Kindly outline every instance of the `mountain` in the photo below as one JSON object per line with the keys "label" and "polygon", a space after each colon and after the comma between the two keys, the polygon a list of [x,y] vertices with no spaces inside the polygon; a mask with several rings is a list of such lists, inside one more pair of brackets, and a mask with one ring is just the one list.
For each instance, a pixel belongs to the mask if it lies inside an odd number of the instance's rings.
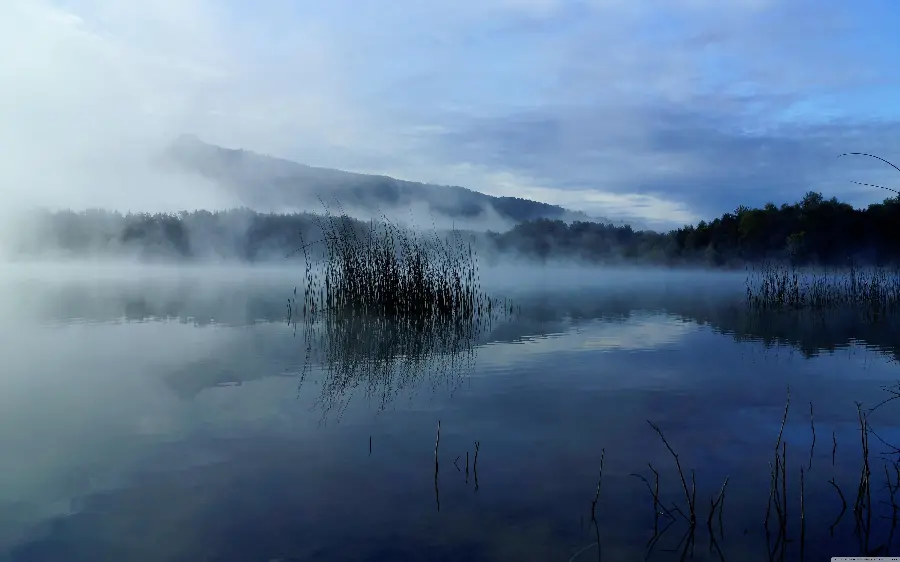
{"label": "mountain", "polygon": [[332,210],[336,201],[351,215],[375,215],[407,212],[411,209],[427,210],[433,218],[455,221],[458,226],[472,228],[474,223],[505,229],[527,220],[548,219],[612,223],[619,222],[589,216],[584,213],[545,203],[516,197],[497,197],[456,186],[444,186],[401,180],[385,176],[363,174],[310,166],[283,159],[271,157],[240,149],[230,149],[206,143],[194,136],[184,135],[175,140],[164,155],[165,162],[182,170],[199,174],[213,181],[239,199],[244,206],[258,211],[315,210],[322,205],[319,198]]}

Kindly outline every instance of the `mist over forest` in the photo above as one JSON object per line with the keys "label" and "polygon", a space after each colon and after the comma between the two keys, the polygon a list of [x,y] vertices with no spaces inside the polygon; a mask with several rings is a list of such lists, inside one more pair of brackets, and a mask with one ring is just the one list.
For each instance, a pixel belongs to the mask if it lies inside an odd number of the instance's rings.
{"label": "mist over forest", "polygon": [[530,262],[567,261],[594,264],[637,264],[733,267],[764,259],[788,260],[800,264],[846,265],[850,258],[862,263],[900,263],[900,199],[894,197],[862,209],[812,191],[795,203],[769,203],[758,209],[741,206],[716,218],[663,233],[529,199],[493,196],[461,187],[411,182],[388,177],[315,167],[239,149],[230,149],[206,143],[194,136],[183,135],[152,154],[146,171],[166,190],[172,193],[174,180],[189,200],[202,191],[211,203],[207,208],[200,198],[193,211],[119,212],[104,205],[77,211],[34,205],[27,211],[21,206],[4,209],[0,256],[10,260],[120,259],[145,261],[261,263],[297,255],[302,244],[314,256],[325,250],[319,243],[336,220],[364,237],[373,220],[418,232],[420,236],[454,236],[472,246],[487,263],[518,259]]}
{"label": "mist over forest", "polygon": [[[776,206],[773,202],[761,208],[741,207],[712,220],[664,232],[635,229],[631,226],[544,218],[523,221],[504,231],[456,229],[454,235],[471,244],[487,262],[508,259],[536,261],[569,260],[598,264],[621,264],[688,265],[729,267],[766,259],[788,260],[800,264],[846,265],[851,257],[856,263],[900,264],[900,199],[894,197],[861,209],[811,191],[798,202]],[[198,211],[174,213],[122,213],[102,210],[70,211],[35,211],[26,216],[17,232],[3,237],[5,257],[16,260],[41,259],[123,258],[144,261],[230,261],[258,263],[295,256],[303,243],[313,256],[322,251],[323,230],[339,222],[364,236],[371,223],[346,216],[307,213],[263,213],[245,208],[222,211]],[[413,223],[404,226],[416,228],[422,236],[445,236],[452,232],[448,229]]]}
{"label": "mist over forest", "polygon": [[542,219],[562,220],[569,222],[578,220],[619,224],[623,223],[546,203],[518,197],[497,197],[462,187],[407,181],[381,175],[365,174],[307,165],[246,150],[226,148],[206,143],[192,135],[181,135],[156,159],[160,168],[175,172],[186,178],[196,178],[214,184],[230,200],[239,202],[241,206],[261,212],[293,213],[313,209],[318,213],[329,210],[365,220],[386,215],[394,222],[417,222],[421,225],[478,230],[506,230],[523,221]]}
{"label": "mist over forest", "polygon": [[473,247],[489,264],[504,260],[536,262],[569,261],[591,264],[647,264],[669,266],[737,267],[750,262],[772,259],[801,264],[846,265],[851,258],[857,263],[900,263],[900,198],[890,198],[861,209],[811,190],[798,202],[752,208],[743,205],[716,218],[664,232],[654,231],[525,198],[496,197],[461,187],[417,183],[387,177],[313,167],[244,150],[218,147],[184,134],[152,157],[152,170],[179,179],[188,191],[198,184],[215,189],[219,200],[233,202],[232,209],[170,212],[119,212],[96,207],[78,211],[41,209],[13,212],[0,239],[0,256],[13,260],[123,259],[141,261],[207,262],[216,261],[259,263],[299,256],[301,245],[314,257],[323,253],[325,232],[338,222],[363,237],[375,221],[414,231],[423,236],[454,236]]}

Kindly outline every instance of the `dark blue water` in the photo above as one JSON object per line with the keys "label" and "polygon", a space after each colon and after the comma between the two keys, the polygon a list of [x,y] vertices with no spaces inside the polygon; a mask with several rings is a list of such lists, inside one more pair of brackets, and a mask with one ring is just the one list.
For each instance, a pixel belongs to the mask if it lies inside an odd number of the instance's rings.
{"label": "dark blue water", "polygon": [[[882,388],[899,380],[897,323],[869,324],[850,313],[759,318],[741,306],[743,276],[633,272],[499,272],[486,283],[521,304],[521,312],[484,330],[459,361],[449,362],[439,351],[415,368],[372,380],[363,371],[337,378],[320,357],[310,369],[304,336],[285,322],[285,303],[294,285],[290,272],[270,271],[53,270],[32,268],[4,272],[0,327],[0,559],[17,561],[532,560],[590,560],[765,559],[779,531],[773,512],[768,548],[764,526],[774,449],[789,387],[792,401],[785,426],[788,548],[774,557],[819,559],[874,550],[891,538],[891,508],[884,467],[897,484],[888,443],[900,443],[900,400],[871,414],[870,458],[873,522],[856,532],[853,512],[863,461],[856,401],[868,408],[891,395]],[[696,524],[693,530],[673,506],[689,513],[674,459],[647,420],[657,424],[678,455],[689,487],[694,470]],[[659,472],[660,499],[675,521],[661,514],[655,526],[653,498],[637,473],[654,482],[648,463]],[[724,503],[708,528],[709,505],[728,477]],[[831,478],[846,497],[847,511],[832,530],[842,504]],[[802,537],[799,478],[804,470]],[[591,519],[603,457],[601,490]],[[441,427],[435,475],[435,445],[438,421]]]}

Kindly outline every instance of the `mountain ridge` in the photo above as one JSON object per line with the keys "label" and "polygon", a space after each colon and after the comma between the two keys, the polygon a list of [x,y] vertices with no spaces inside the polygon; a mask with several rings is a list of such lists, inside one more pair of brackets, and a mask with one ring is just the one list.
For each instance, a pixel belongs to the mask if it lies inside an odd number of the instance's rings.
{"label": "mountain ridge", "polygon": [[525,221],[544,219],[620,224],[624,223],[547,203],[523,198],[493,196],[460,186],[442,185],[397,179],[389,176],[368,174],[307,165],[282,158],[269,156],[243,149],[226,148],[205,142],[194,135],[181,135],[164,151],[163,160],[185,172],[197,173],[219,185],[249,208],[260,211],[311,210],[335,200],[352,215],[372,215],[390,211],[408,211],[412,208],[422,208],[433,216],[464,224],[481,222],[506,229]]}

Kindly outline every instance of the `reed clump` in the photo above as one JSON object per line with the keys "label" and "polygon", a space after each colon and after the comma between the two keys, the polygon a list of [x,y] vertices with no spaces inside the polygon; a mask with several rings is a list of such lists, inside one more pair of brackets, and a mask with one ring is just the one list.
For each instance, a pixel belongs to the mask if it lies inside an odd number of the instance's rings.
{"label": "reed clump", "polygon": [[[384,407],[402,390],[419,385],[426,372],[438,381],[459,381],[466,370],[472,367],[477,339],[498,319],[515,311],[511,303],[490,297],[481,288],[476,251],[457,232],[422,234],[384,220],[365,225],[342,212],[336,216],[327,211],[320,223],[323,239],[309,244],[301,239],[301,250],[306,264],[302,292],[295,288],[293,298],[288,301],[288,321],[303,331],[307,345],[307,368],[317,363],[325,371],[320,402],[327,412],[348,402],[350,391],[363,385],[369,397],[377,397]],[[306,249],[319,244],[316,258]]]}
{"label": "reed clump", "polygon": [[463,320],[511,309],[511,305],[490,297],[481,289],[477,254],[470,242],[466,243],[459,232],[421,234],[394,224],[386,218],[377,222],[372,220],[366,228],[342,212],[336,216],[327,211],[320,225],[324,250],[323,258],[314,262],[306,251],[307,247],[302,240],[306,269],[303,297],[294,311],[304,317],[324,313],[376,315],[402,319],[411,318],[418,319]]}
{"label": "reed clump", "polygon": [[844,308],[852,308],[875,315],[884,315],[900,308],[900,268],[871,267],[861,268],[851,263],[846,269],[809,269],[777,262],[765,262],[748,271],[746,282],[746,303],[753,310],[816,310],[821,311]]}

